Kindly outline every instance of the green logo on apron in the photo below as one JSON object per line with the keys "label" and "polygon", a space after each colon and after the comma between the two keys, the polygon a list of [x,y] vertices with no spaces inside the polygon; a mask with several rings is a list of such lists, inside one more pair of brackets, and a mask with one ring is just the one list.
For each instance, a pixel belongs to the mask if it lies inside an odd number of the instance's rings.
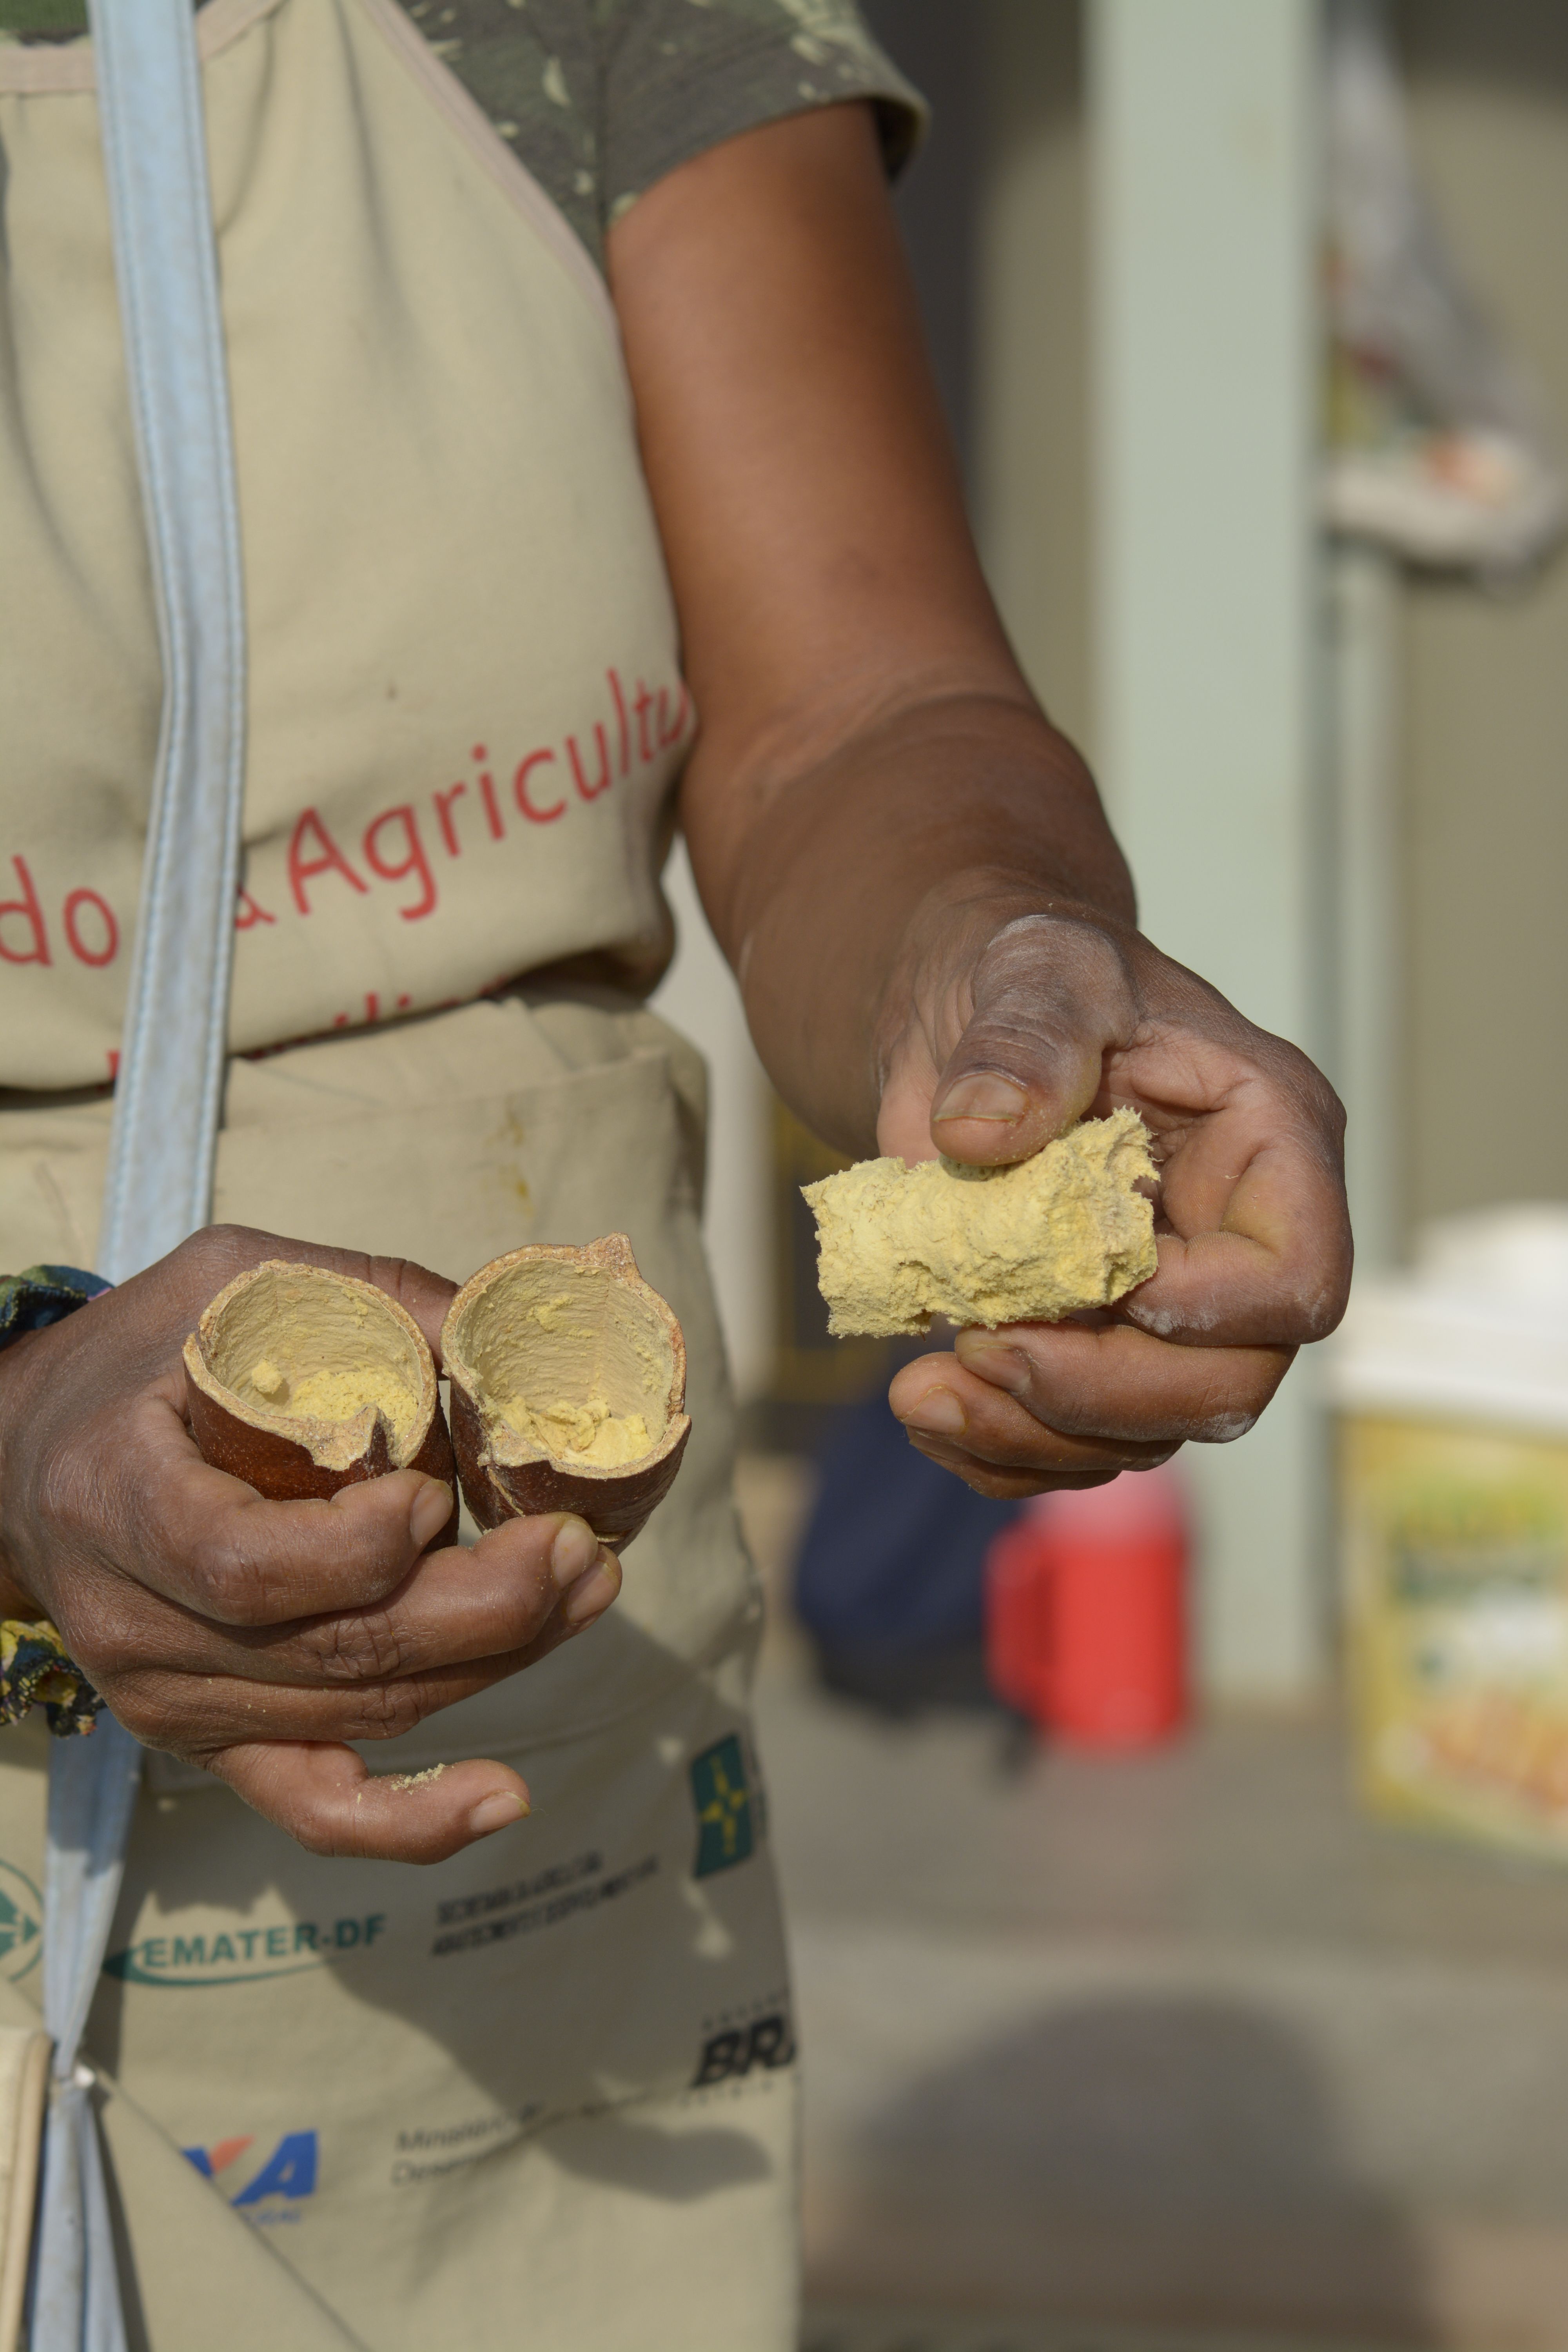
{"label": "green logo on apron", "polygon": [[754,1843],[752,1801],[740,1740],[731,1734],[703,1751],[690,1766],[693,1800],[699,1824],[699,1843],[693,1874],[700,1878],[736,1864],[751,1856]]}
{"label": "green logo on apron", "polygon": [[27,1974],[37,1960],[41,1946],[42,1897],[32,1881],[9,1863],[0,1862],[0,1979],[14,1983]]}
{"label": "green logo on apron", "polygon": [[387,1928],[387,1915],[378,1914],[317,1924],[304,1920],[263,1927],[241,1927],[235,1918],[226,1930],[183,1935],[173,1931],[149,1937],[105,1958],[103,1972],[122,1981],[185,1989],[249,1983],[322,1967],[339,1956],[369,1948]]}

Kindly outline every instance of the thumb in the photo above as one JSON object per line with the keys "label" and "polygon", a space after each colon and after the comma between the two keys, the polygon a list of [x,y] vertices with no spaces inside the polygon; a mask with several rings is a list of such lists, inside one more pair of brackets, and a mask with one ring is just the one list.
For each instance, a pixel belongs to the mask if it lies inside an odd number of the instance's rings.
{"label": "thumb", "polygon": [[972,1016],[936,1081],[929,1125],[939,1151],[973,1165],[1005,1164],[1026,1158],[1090,1109],[1100,1089],[1105,1053],[1128,1040],[1136,1020],[1131,988],[1117,945],[1100,930],[1080,920],[1041,915],[1009,925],[990,943],[974,971]]}
{"label": "thumb", "polygon": [[426,1864],[443,1860],[479,1839],[523,1819],[530,1810],[526,1786],[511,1769],[497,1761],[467,1761],[411,1775],[374,1775],[353,1748],[328,1741],[233,1744],[205,1758],[206,1768],[258,1811],[313,1853]]}

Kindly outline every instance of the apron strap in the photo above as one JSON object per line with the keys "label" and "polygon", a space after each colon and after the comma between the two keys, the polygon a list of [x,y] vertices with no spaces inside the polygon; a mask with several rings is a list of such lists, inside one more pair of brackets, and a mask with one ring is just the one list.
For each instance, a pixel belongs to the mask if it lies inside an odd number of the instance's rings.
{"label": "apron strap", "polygon": [[[245,649],[239,532],[216,257],[192,0],[89,0],[126,359],[156,593],[164,697],[138,929],[118,1076],[100,1249],[100,1270],[117,1283],[141,1271],[209,1221],[225,1064],[243,798]],[[44,1950],[44,2021],[55,2042],[30,2342],[34,2352],[124,2352],[125,2336],[89,2069],[79,2063],[79,2042],[99,1979],[121,1882],[140,1767],[137,1743],[105,1712],[90,1738],[51,1742]]]}
{"label": "apron strap", "polygon": [[98,1270],[116,1283],[142,1270],[210,1221],[240,861],[245,709],[245,647],[238,513],[201,91],[191,0],[91,0],[92,30],[121,310],[157,598],[164,684],[162,730],[110,1153]]}

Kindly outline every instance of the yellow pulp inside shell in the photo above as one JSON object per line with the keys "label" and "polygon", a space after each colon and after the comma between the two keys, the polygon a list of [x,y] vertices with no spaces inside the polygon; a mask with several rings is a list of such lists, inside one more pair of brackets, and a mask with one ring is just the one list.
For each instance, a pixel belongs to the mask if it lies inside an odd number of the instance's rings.
{"label": "yellow pulp inside shell", "polygon": [[401,1432],[411,1425],[416,1410],[416,1397],[393,1367],[382,1362],[347,1370],[314,1369],[301,1372],[291,1383],[265,1358],[251,1371],[251,1386],[271,1410],[336,1423],[352,1420],[368,1404],[378,1406],[394,1430]]}
{"label": "yellow pulp inside shell", "polygon": [[651,1441],[645,1414],[614,1412],[603,1394],[595,1394],[583,1402],[562,1400],[536,1406],[522,1395],[513,1396],[503,1408],[504,1417],[520,1433],[554,1456],[574,1455],[596,1467],[616,1467],[638,1460],[650,1450]]}

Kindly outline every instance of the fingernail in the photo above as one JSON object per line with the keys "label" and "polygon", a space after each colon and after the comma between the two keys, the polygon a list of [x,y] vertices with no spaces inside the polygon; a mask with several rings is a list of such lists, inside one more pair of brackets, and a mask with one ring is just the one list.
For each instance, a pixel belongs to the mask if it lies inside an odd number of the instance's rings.
{"label": "fingernail", "polygon": [[973,1336],[971,1332],[961,1332],[955,1341],[955,1350],[966,1370],[1009,1393],[1018,1393],[1027,1385],[1030,1365],[1018,1349]]}
{"label": "fingernail", "polygon": [[576,1517],[567,1517],[557,1533],[551,1551],[551,1571],[559,1591],[564,1593],[588,1572],[599,1557],[600,1547],[597,1538],[584,1521]]}
{"label": "fingernail", "polygon": [[958,1078],[947,1090],[931,1112],[932,1121],[962,1118],[1002,1122],[1016,1121],[1023,1116],[1028,1105],[1028,1095],[1021,1086],[994,1073],[976,1073]]}
{"label": "fingernail", "polygon": [[622,1572],[618,1558],[605,1547],[599,1551],[597,1568],[574,1586],[563,1602],[561,1613],[564,1622],[575,1628],[584,1625],[598,1616],[613,1602],[621,1589]]}
{"label": "fingernail", "polygon": [[498,1790],[486,1797],[472,1808],[468,1818],[468,1830],[476,1837],[489,1835],[527,1816],[531,1810],[527,1799],[516,1790]]}
{"label": "fingernail", "polygon": [[411,1537],[416,1547],[422,1549],[445,1528],[450,1517],[453,1505],[452,1488],[442,1481],[431,1479],[423,1486],[412,1507],[409,1523]]}
{"label": "fingernail", "polygon": [[966,1417],[960,1401],[951,1391],[937,1386],[926,1391],[910,1409],[900,1415],[905,1426],[927,1433],[947,1436],[961,1435],[966,1427]]}

